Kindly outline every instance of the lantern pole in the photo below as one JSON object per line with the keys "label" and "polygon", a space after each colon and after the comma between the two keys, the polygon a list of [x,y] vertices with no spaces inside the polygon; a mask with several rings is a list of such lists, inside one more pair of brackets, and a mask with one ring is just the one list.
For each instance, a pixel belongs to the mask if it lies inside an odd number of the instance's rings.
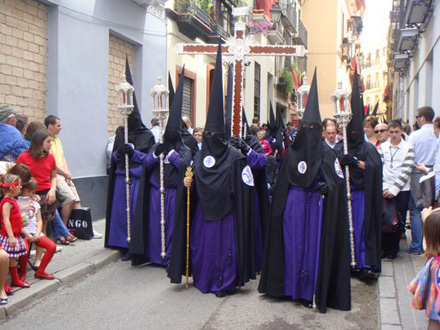
{"label": "lantern pole", "polygon": [[[334,103],[335,109],[335,117],[339,125],[341,126],[343,135],[343,141],[344,155],[348,155],[347,127],[350,122],[352,118],[352,114],[349,105],[349,93],[344,89],[342,89],[342,83],[338,83],[338,88],[332,95],[332,99]],[[347,164],[345,167],[345,176],[347,197],[348,209],[349,231],[350,238],[351,258],[351,265],[354,269],[356,266],[355,248],[354,237],[353,215],[352,208],[352,198],[350,182],[349,166]]]}
{"label": "lantern pole", "polygon": [[[153,114],[159,121],[160,127],[159,142],[163,143],[164,126],[165,127],[169,112],[168,103],[168,93],[167,89],[161,82],[161,78],[160,75],[157,79],[156,85],[151,89],[150,94],[152,97],[153,111],[152,109]],[[160,182],[161,204],[161,218],[160,222],[161,228],[161,257],[165,260],[166,254],[166,236],[165,203],[165,197],[164,174],[164,155],[162,152],[159,157],[160,159]]]}
{"label": "lantern pole", "polygon": [[[132,112],[134,107],[133,102],[133,96],[134,90],[133,86],[128,83],[124,73],[122,83],[117,86],[116,90],[118,94],[118,108],[122,113],[124,117],[124,144],[128,144],[128,117]],[[125,167],[126,181],[126,202],[127,224],[127,242],[130,243],[131,241],[131,228],[130,205],[130,184],[129,161],[129,156],[125,153]]]}

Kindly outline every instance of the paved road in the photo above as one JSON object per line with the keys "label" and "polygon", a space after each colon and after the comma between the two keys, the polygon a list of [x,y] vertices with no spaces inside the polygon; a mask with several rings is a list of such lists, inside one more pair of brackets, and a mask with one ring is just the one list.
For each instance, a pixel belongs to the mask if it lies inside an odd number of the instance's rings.
{"label": "paved road", "polygon": [[31,326],[35,329],[123,329],[131,328],[138,329],[338,329],[378,329],[377,296],[376,285],[366,285],[356,280],[352,281],[353,308],[351,312],[341,312],[330,309],[325,315],[303,307],[289,300],[275,300],[261,296],[256,290],[257,282],[252,282],[235,294],[221,299],[211,294],[203,295],[193,287],[185,289],[183,285],[170,285],[162,268],[150,266],[134,268],[123,262],[119,261],[71,286],[65,287],[21,311],[12,318],[0,324],[0,328],[9,329],[25,329]]}

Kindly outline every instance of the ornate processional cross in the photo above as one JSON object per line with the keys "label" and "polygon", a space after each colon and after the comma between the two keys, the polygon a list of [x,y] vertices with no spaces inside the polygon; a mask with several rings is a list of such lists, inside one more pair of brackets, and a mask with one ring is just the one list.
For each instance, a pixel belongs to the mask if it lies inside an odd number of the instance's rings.
{"label": "ornate processional cross", "polygon": [[[263,46],[256,44],[251,44],[249,37],[245,37],[246,24],[238,20],[234,25],[235,32],[234,37],[229,38],[224,45],[221,45],[222,55],[228,57],[233,57],[229,60],[234,62],[233,93],[233,107],[232,130],[232,135],[237,136],[241,136],[241,119],[244,67],[244,61],[246,57],[253,56],[294,56],[303,57],[307,52],[304,46],[294,45],[271,45]],[[211,44],[178,44],[176,46],[178,54],[187,55],[216,55],[218,46]],[[233,8],[233,15],[236,17],[243,16],[247,16],[249,11],[247,6],[242,8]]]}

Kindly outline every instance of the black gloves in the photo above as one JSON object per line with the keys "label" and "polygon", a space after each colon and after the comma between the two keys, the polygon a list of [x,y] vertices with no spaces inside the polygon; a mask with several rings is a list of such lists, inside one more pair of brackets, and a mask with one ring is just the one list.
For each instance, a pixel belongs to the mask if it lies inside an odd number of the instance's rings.
{"label": "black gloves", "polygon": [[154,154],[157,158],[161,153],[165,153],[164,154],[165,157],[167,153],[166,147],[164,143],[161,143],[157,145],[155,151],[154,150]]}
{"label": "black gloves", "polygon": [[131,145],[127,144],[125,144],[120,147],[118,152],[121,157],[127,154],[129,157],[130,159],[133,156],[134,152],[134,150]]}
{"label": "black gloves", "polygon": [[344,155],[340,163],[342,167],[347,166],[357,167],[359,166],[358,159],[352,155],[346,154],[348,155]]}
{"label": "black gloves", "polygon": [[245,155],[247,155],[247,154],[251,148],[246,144],[246,142],[241,139],[237,137],[233,136],[232,138],[231,136],[230,142],[231,146],[232,146],[238,149]]}
{"label": "black gloves", "polygon": [[328,187],[326,183],[324,182],[319,182],[317,185],[317,189],[321,195],[326,196],[327,196],[328,192]]}

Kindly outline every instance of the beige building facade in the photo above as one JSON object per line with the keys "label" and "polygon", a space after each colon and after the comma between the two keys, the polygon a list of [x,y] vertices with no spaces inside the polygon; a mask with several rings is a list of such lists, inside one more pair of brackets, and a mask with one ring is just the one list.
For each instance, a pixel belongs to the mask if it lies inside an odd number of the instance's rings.
{"label": "beige building facade", "polygon": [[[175,1],[167,1],[167,67],[171,74],[175,88],[183,66],[185,64],[185,80],[183,112],[191,117],[194,128],[204,126],[209,103],[210,89],[215,61],[215,56],[201,55],[178,55],[175,44],[183,43],[216,44],[220,35],[223,41],[232,36],[234,18],[231,14],[230,7],[235,6],[244,6],[243,2],[224,0],[217,0],[212,10],[203,10],[201,4],[190,5],[189,1]],[[254,56],[249,58],[245,67],[243,101],[249,123],[254,118],[258,118],[260,124],[268,122],[271,101],[275,112],[278,107],[285,121],[290,120],[289,111],[292,107],[293,102],[290,97],[293,92],[285,92],[285,81],[280,78],[284,69],[288,67],[293,63],[301,62],[301,69],[305,68],[304,60],[290,57],[277,59],[273,56]],[[296,1],[287,5],[286,1],[280,2],[282,12],[280,21],[274,26],[270,16],[270,7],[260,8],[252,1],[247,1],[247,5],[250,9],[250,15],[247,24],[252,31],[250,39],[252,43],[263,45],[284,44],[297,44],[298,28],[299,22],[296,18],[300,7]],[[224,86],[225,96],[227,91],[227,58],[223,57]]]}
{"label": "beige building facade", "polygon": [[9,0],[0,1],[0,104],[8,104],[30,119],[29,121],[37,120],[42,121],[45,115],[46,101],[47,42],[47,6],[37,1]]}
{"label": "beige building facade", "polygon": [[384,115],[386,112],[386,105],[383,101],[383,96],[387,83],[388,70],[387,65],[387,43],[385,39],[383,42],[363,49],[364,59],[362,73],[365,89],[363,96],[365,106],[370,106],[371,113],[378,102],[379,102],[377,115]]}
{"label": "beige building facade", "polygon": [[314,68],[317,68],[320,109],[322,118],[328,117],[332,117],[334,113],[334,108],[331,99],[331,94],[338,88],[338,84],[341,83],[343,88],[351,90],[351,83],[355,68],[359,62],[358,57],[360,49],[359,36],[362,30],[362,16],[365,10],[365,2],[361,0],[329,0],[323,1],[312,0],[304,2],[302,9],[302,16],[309,35],[308,42],[308,53],[307,57],[308,75],[309,82],[311,81]]}

